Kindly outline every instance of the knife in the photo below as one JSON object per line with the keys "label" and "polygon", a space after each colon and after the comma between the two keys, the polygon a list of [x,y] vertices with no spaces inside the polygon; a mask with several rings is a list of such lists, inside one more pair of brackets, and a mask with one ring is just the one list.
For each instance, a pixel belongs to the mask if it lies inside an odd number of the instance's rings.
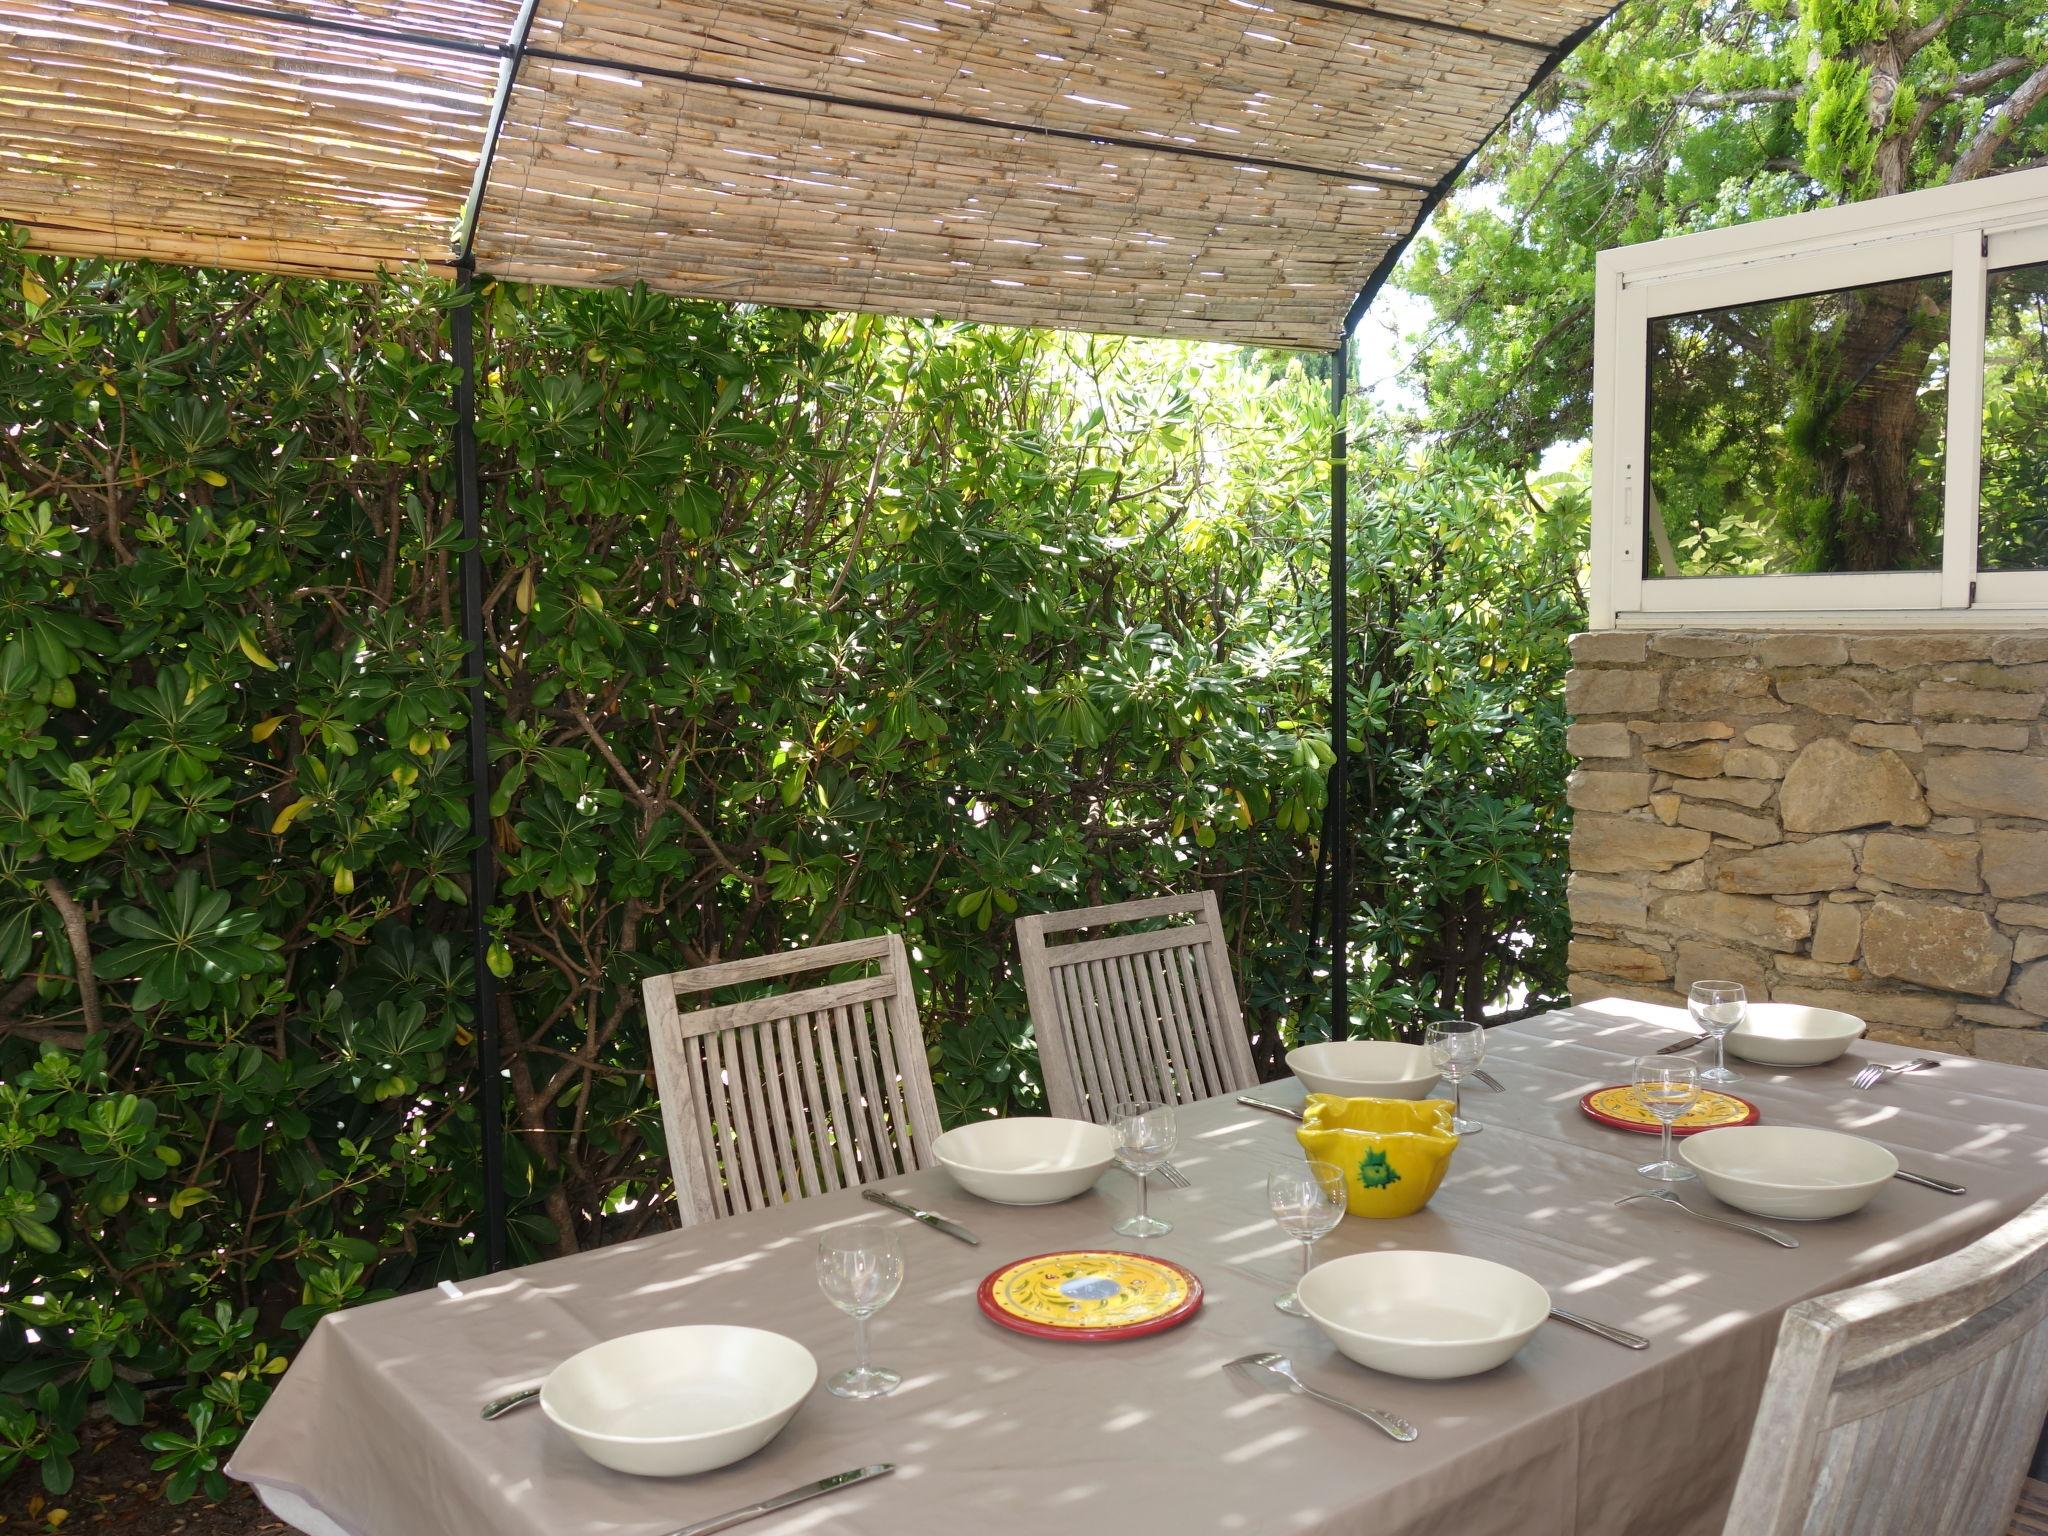
{"label": "knife", "polygon": [[1968,1193],[1964,1186],[1901,1169],[1895,1172],[1894,1177],[1900,1180],[1930,1188],[1946,1194],[1960,1196]]}
{"label": "knife", "polygon": [[1242,1106],[1257,1109],[1296,1121],[1301,1121],[1305,1118],[1302,1112],[1290,1107],[1246,1096],[1241,1096],[1235,1101]]}
{"label": "knife", "polygon": [[1493,1092],[1505,1092],[1504,1085],[1489,1073],[1482,1069],[1475,1069],[1473,1076],[1476,1080]]}
{"label": "knife", "polygon": [[1690,1050],[1709,1041],[1711,1037],[1704,1034],[1699,1034],[1659,1048],[1654,1054],[1673,1054]]}
{"label": "knife", "polygon": [[862,1190],[862,1198],[889,1208],[970,1245],[979,1245],[978,1237],[961,1225],[947,1218],[896,1199],[880,1191],[871,1188]]}
{"label": "knife", "polygon": [[1576,1313],[1553,1307],[1548,1314],[1551,1318],[1591,1333],[1627,1348],[1640,1350],[1649,1348],[1649,1339],[1596,1321]]}
{"label": "knife", "polygon": [[893,1472],[894,1464],[876,1464],[837,1474],[762,1501],[674,1530],[669,1536],[708,1536],[759,1517],[831,1492]]}

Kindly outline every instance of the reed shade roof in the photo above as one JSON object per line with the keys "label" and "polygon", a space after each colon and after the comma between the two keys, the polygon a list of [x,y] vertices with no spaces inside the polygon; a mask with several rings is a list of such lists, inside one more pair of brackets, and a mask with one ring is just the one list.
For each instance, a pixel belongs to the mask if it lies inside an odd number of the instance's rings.
{"label": "reed shade roof", "polygon": [[477,270],[506,279],[584,285],[631,284],[731,300],[1312,347],[1334,346],[1355,299],[1413,230],[1442,186],[1550,61],[1552,49],[1611,8],[1598,0],[809,0],[538,0],[523,39],[517,0],[0,0],[0,212],[46,248],[351,275],[406,260],[453,261],[472,232]]}
{"label": "reed shade roof", "polygon": [[[371,40],[161,0],[0,0],[0,217],[28,226],[33,244],[58,251],[355,276],[420,258],[445,260],[481,157],[500,66],[496,57],[389,39]],[[501,44],[513,24],[518,0],[313,0],[313,13],[465,39],[489,50]]]}

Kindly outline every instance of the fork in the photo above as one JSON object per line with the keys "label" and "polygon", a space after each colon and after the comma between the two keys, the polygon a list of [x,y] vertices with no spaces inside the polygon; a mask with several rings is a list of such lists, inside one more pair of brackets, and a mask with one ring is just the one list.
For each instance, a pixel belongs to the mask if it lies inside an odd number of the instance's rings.
{"label": "fork", "polygon": [[1668,1190],[1644,1190],[1625,1195],[1613,1203],[1618,1206],[1637,1200],[1652,1200],[1671,1205],[1699,1220],[1755,1235],[1786,1249],[1796,1249],[1799,1245],[1797,1241],[1762,1227],[1715,1216],[1698,1211],[1687,1205],[1675,1192]]}
{"label": "fork", "polygon": [[1154,1171],[1169,1185],[1176,1188],[1185,1189],[1190,1188],[1190,1182],[1184,1174],[1169,1162],[1160,1164]]}
{"label": "fork", "polygon": [[1871,1063],[1858,1070],[1851,1079],[1852,1085],[1858,1089],[1869,1090],[1889,1078],[1915,1071],[1938,1067],[1941,1063],[1938,1059],[1922,1057],[1904,1063],[1888,1065]]}
{"label": "fork", "polygon": [[1276,1352],[1256,1352],[1225,1363],[1224,1368],[1258,1384],[1263,1376],[1276,1377],[1287,1384],[1288,1390],[1365,1420],[1398,1442],[1410,1442],[1417,1438],[1417,1429],[1409,1421],[1381,1410],[1359,1406],[1309,1387],[1296,1375],[1289,1358]]}

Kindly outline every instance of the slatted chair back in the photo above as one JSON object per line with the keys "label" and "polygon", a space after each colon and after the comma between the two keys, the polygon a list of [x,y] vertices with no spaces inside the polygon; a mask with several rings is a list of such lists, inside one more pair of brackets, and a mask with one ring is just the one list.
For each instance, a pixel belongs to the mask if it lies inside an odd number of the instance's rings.
{"label": "slatted chair back", "polygon": [[[1162,897],[1018,919],[1016,933],[1050,1113],[1103,1123],[1119,1099],[1146,1098],[1181,1104],[1252,1086],[1258,1078],[1232,978],[1216,897],[1207,891],[1188,897]],[[1058,936],[1088,934],[1051,943]]]}
{"label": "slatted chair back", "polygon": [[1897,1275],[1796,1305],[1787,1312],[1724,1533],[1731,1536],[1994,1536],[2005,1531],[2048,1407],[2048,1197],[1996,1231],[1952,1255]]}
{"label": "slatted chair back", "polygon": [[[642,987],[665,1128],[684,1226],[906,1174],[926,1165],[940,1125],[903,940],[891,934],[649,977]],[[874,973],[710,1006],[690,1006],[712,992],[743,987],[758,993],[762,984],[860,963]]]}

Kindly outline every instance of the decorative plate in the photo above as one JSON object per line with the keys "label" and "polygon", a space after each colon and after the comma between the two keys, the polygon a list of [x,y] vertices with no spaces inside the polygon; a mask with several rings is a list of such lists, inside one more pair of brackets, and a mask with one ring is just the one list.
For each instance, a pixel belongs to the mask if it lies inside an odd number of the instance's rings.
{"label": "decorative plate", "polygon": [[1105,1340],[1135,1338],[1171,1328],[1191,1317],[1202,1305],[1202,1283],[1188,1270],[1165,1260],[1127,1252],[1084,1250],[1044,1254],[1008,1263],[984,1278],[976,1297],[983,1312],[999,1325],[1037,1337],[1066,1340]]}
{"label": "decorative plate", "polygon": [[[1610,1127],[1649,1135],[1661,1135],[1661,1124],[1637,1101],[1632,1086],[1622,1085],[1592,1090],[1579,1100],[1580,1108],[1592,1119]],[[1672,1127],[1674,1136],[1684,1136],[1715,1128],[1755,1124],[1761,1116],[1757,1107],[1745,1099],[1719,1092],[1703,1089],[1698,1099]]]}

